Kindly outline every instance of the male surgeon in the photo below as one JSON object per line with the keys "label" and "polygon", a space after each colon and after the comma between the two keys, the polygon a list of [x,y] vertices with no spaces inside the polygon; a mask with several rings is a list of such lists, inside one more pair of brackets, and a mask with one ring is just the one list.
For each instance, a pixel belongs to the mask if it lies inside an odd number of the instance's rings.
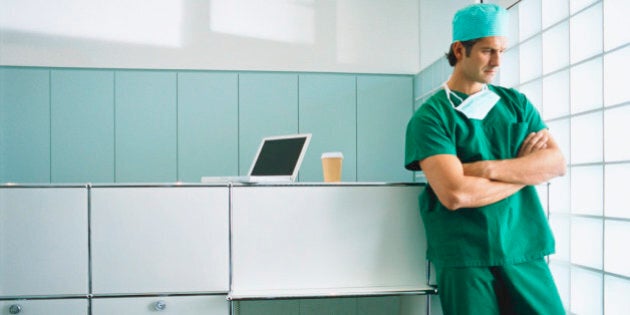
{"label": "male surgeon", "polygon": [[536,109],[525,96],[516,90],[489,84],[497,73],[507,44],[508,12],[500,6],[488,4],[474,4],[459,10],[453,18],[453,36],[448,58],[453,70],[449,80],[417,110],[408,123],[406,137],[405,167],[410,170],[423,170],[429,184],[419,198],[428,244],[427,257],[436,266],[438,290],[444,314],[546,314],[566,314],[544,256],[554,253],[554,240],[534,185],[540,184],[565,173],[565,162],[562,154]]}

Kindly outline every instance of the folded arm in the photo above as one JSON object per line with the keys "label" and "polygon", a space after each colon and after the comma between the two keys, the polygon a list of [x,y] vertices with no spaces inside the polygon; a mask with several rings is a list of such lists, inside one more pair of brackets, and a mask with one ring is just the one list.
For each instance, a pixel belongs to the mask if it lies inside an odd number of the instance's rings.
{"label": "folded arm", "polygon": [[527,185],[536,185],[549,180],[554,177],[564,175],[566,168],[565,161],[557,144],[546,129],[535,133],[531,133],[522,143],[517,157],[512,159],[485,161],[481,161],[470,163],[461,163],[456,156],[446,154],[436,155],[426,158],[420,162],[420,166],[441,203],[451,210],[468,207],[481,207],[501,200],[508,197]]}
{"label": "folded arm", "polygon": [[470,176],[464,173],[464,166],[460,161],[456,155],[441,154],[428,157],[420,161],[420,166],[441,203],[450,210],[456,210],[460,208],[475,207],[481,207],[501,200],[513,194],[525,186],[522,184],[516,184],[490,180],[486,178],[474,176]]}
{"label": "folded arm", "polygon": [[555,177],[564,175],[566,171],[566,167],[564,158],[557,144],[547,129],[535,133],[531,133],[524,141],[516,158],[500,160],[489,160],[463,164],[465,175],[481,177],[491,180],[517,184],[530,185],[537,185],[545,182]]}

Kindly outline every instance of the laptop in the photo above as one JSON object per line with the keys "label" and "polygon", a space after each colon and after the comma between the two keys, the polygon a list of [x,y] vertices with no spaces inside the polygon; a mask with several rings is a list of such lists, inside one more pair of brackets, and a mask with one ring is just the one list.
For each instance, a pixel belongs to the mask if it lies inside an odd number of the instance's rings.
{"label": "laptop", "polygon": [[209,176],[201,178],[201,182],[206,183],[229,182],[248,183],[271,182],[293,182],[296,178],[307,149],[311,138],[311,134],[296,134],[294,135],[286,135],[267,137],[263,138],[250,168],[248,175],[244,176]]}

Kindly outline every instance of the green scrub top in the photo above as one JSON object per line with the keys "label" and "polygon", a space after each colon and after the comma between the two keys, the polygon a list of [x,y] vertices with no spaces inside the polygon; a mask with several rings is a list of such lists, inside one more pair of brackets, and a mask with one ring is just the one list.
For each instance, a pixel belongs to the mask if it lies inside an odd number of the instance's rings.
{"label": "green scrub top", "polygon": [[[527,186],[511,196],[492,204],[477,208],[463,208],[452,212],[442,205],[429,184],[419,197],[420,209],[425,227],[428,245],[427,258],[442,267],[459,266],[495,266],[525,262],[554,253],[554,240],[535,187]],[[439,154],[456,155],[462,163],[515,158],[521,144],[529,133],[547,128],[535,108],[524,95],[513,89],[487,85],[500,99],[483,120],[469,119],[454,108],[447,98],[444,90],[438,91],[416,111],[408,123],[406,137],[405,167],[410,170],[420,170],[419,162],[427,157]],[[456,97],[450,97],[456,107],[460,101]],[[463,99],[468,96],[454,91]]]}

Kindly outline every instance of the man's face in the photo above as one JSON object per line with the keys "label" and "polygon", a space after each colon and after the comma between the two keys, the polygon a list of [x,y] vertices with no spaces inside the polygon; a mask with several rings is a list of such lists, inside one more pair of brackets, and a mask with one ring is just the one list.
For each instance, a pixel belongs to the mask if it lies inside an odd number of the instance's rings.
{"label": "man's face", "polygon": [[471,81],[482,83],[487,83],[491,82],[495,75],[498,73],[501,57],[506,48],[507,42],[507,38],[500,36],[493,36],[491,37],[485,37],[480,39],[473,45],[469,56],[466,56],[464,47],[461,46],[462,57],[459,61],[459,65],[465,78]]}

